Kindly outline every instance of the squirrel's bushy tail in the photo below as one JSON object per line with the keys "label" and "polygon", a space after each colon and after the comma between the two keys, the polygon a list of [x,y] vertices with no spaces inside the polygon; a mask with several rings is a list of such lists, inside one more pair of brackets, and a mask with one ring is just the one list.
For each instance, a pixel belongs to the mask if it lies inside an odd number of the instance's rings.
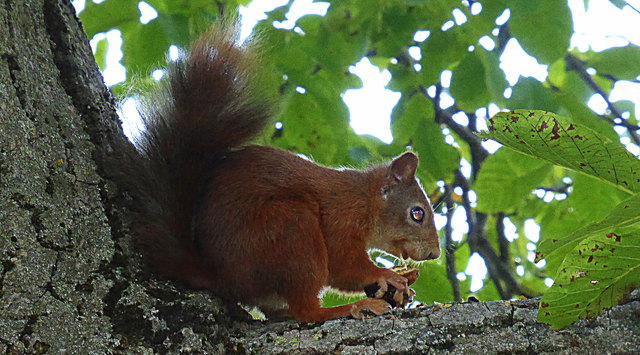
{"label": "squirrel's bushy tail", "polygon": [[128,165],[124,172],[139,209],[136,219],[136,234],[143,253],[153,268],[168,277],[184,280],[196,287],[206,287],[207,273],[202,268],[194,245],[193,226],[198,203],[204,193],[207,180],[219,159],[229,150],[244,145],[263,129],[270,112],[267,102],[258,90],[260,64],[255,44],[243,46],[237,44],[237,27],[227,23],[212,28],[193,44],[190,51],[168,66],[162,90],[156,95],[144,99],[141,111],[145,129],[136,141],[136,151],[131,150],[123,163]]}

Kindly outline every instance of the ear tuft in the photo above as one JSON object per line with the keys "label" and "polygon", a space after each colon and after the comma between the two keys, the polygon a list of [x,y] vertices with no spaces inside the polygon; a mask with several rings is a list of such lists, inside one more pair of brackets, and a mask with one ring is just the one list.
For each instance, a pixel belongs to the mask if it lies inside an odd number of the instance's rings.
{"label": "ear tuft", "polygon": [[401,155],[395,158],[392,162],[389,169],[389,174],[390,178],[394,179],[399,182],[404,182],[413,180],[415,178],[415,174],[418,164],[418,159],[417,155],[411,152],[406,152]]}

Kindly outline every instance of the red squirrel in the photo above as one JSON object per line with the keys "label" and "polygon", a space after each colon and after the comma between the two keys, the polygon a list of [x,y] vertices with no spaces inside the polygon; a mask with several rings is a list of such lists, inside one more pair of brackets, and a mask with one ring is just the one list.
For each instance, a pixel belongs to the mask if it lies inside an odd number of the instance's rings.
{"label": "red squirrel", "polygon": [[[377,267],[369,258],[367,250],[379,249],[401,258],[410,258],[417,261],[437,258],[441,254],[431,204],[414,175],[419,161],[415,154],[406,152],[385,165],[374,166],[362,171],[349,169],[330,169],[278,148],[248,144],[269,122],[271,104],[259,90],[260,52],[255,44],[237,45],[235,26],[215,26],[192,45],[190,52],[169,65],[161,92],[147,99],[142,110],[145,128],[135,143],[137,149],[127,153],[132,162],[125,171],[132,193],[138,202],[135,232],[143,253],[151,267],[166,277],[184,282],[193,288],[206,289],[227,300],[260,307],[268,317],[289,317],[301,322],[318,322],[352,315],[359,318],[365,310],[378,315],[389,311],[389,304],[379,297],[391,285],[401,292],[407,292],[410,280],[388,269]],[[377,298],[366,298],[351,304],[329,308],[322,308],[319,295],[326,285],[341,291],[360,292],[372,282],[380,287]]]}

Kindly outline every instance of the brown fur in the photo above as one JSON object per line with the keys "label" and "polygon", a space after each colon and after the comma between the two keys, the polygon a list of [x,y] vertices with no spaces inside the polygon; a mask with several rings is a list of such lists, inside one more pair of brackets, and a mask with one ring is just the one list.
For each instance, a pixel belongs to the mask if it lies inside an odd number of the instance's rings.
{"label": "brown fur", "polygon": [[[148,101],[145,116],[146,130],[137,143],[138,152],[132,152],[123,160],[130,185],[140,203],[137,232],[141,247],[150,264],[165,276],[185,282],[193,287],[208,289],[225,299],[261,306],[268,315],[292,317],[300,321],[322,321],[370,310],[379,315],[389,308],[383,300],[367,299],[341,307],[321,308],[318,296],[324,285],[347,291],[362,291],[365,285],[377,282],[385,291],[388,284],[404,290],[408,280],[389,270],[376,267],[369,259],[367,250],[373,248],[385,250],[397,256],[422,260],[438,257],[440,252],[430,204],[414,176],[418,161],[414,153],[405,153],[388,165],[375,167],[365,171],[328,169],[283,150],[267,147],[246,145],[266,124],[270,107],[255,90],[256,70],[260,67],[255,48],[240,48],[233,43],[235,29],[217,27],[195,42],[189,56],[169,67],[167,85],[161,96]],[[418,205],[426,211],[423,224],[410,220],[409,209]]]}

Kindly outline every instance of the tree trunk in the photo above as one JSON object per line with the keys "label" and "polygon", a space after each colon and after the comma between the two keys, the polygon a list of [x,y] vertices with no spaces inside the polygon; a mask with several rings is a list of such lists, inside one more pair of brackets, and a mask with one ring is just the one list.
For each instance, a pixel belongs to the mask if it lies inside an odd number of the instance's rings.
{"label": "tree trunk", "polygon": [[68,4],[54,1],[23,1],[5,0],[0,7],[0,212],[1,256],[0,351],[14,353],[89,349],[98,353],[114,346],[118,340],[110,336],[111,322],[105,311],[105,301],[115,282],[109,270],[115,247],[107,217],[107,183],[97,172],[93,151],[107,136],[106,122],[115,127],[115,117],[111,100],[90,57],[90,51]]}
{"label": "tree trunk", "polygon": [[569,330],[557,332],[535,323],[535,301],[475,303],[437,309],[433,307],[409,311],[396,311],[395,317],[379,317],[363,321],[339,320],[313,325],[299,325],[293,322],[265,323],[246,321],[235,306],[226,306],[206,293],[194,293],[164,281],[158,281],[144,271],[132,246],[127,227],[127,199],[104,174],[111,142],[123,139],[112,96],[103,83],[85,36],[69,0],[2,0],[0,6],[0,352],[13,354],[202,352],[207,353],[249,352],[364,353],[418,352],[437,350],[459,353],[468,351],[517,352],[577,351],[585,346],[606,351],[640,351],[640,297],[593,320],[583,321]]}
{"label": "tree trunk", "polygon": [[185,293],[172,292],[170,287],[151,287],[140,270],[122,223],[126,216],[124,201],[102,171],[110,142],[123,137],[110,92],[104,85],[84,33],[69,1],[53,0],[4,0],[0,6],[0,246],[0,353],[99,353],[129,351],[137,347],[148,348],[168,337],[179,336],[183,321],[202,328],[215,345],[218,331],[212,324],[217,321],[220,306],[209,297],[190,297]]}

